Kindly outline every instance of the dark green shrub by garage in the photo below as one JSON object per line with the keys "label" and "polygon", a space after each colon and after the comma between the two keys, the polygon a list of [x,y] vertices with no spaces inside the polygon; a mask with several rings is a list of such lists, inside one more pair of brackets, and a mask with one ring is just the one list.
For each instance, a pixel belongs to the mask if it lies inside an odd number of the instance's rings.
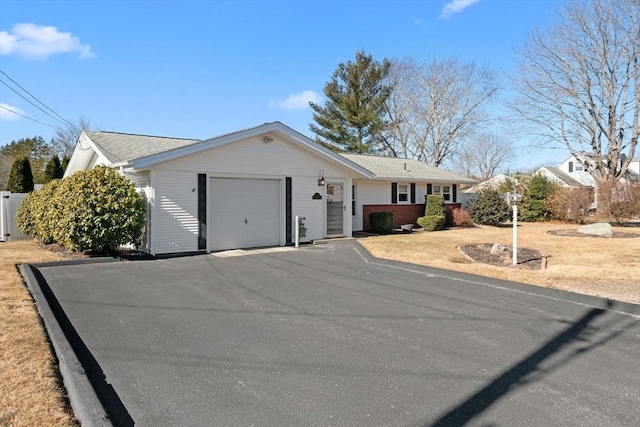
{"label": "dark green shrub by garage", "polygon": [[145,202],[143,197],[137,193],[132,183],[113,169],[100,166],[85,172],[79,172],[64,180],[57,193],[67,197],[63,209],[61,224],[65,234],[59,243],[71,250],[104,252],[113,250],[122,245],[129,243],[138,244],[144,224],[145,212]]}
{"label": "dark green shrub by garage", "polygon": [[35,199],[37,191],[31,192],[26,195],[18,207],[16,213],[16,225],[21,232],[32,237],[36,237],[37,232],[33,212],[34,199]]}
{"label": "dark green shrub by garage", "polygon": [[64,197],[58,193],[59,188],[62,183],[58,178],[47,183],[39,190],[33,193],[34,197],[31,205],[33,221],[34,221],[36,231],[31,235],[45,244],[55,243],[63,233],[63,229],[60,227],[62,210],[64,203]]}
{"label": "dark green shrub by garage", "polygon": [[18,210],[18,227],[24,232],[45,243],[58,243],[73,251],[84,251],[107,252],[112,251],[122,245],[130,243],[137,244],[141,235],[145,218],[145,201],[130,181],[115,170],[99,166],[89,171],[80,172],[62,180],[53,180],[24,199]]}
{"label": "dark green shrub by garage", "polygon": [[369,222],[372,233],[383,234],[389,234],[393,233],[393,212],[373,212],[369,214]]}
{"label": "dark green shrub by garage", "polygon": [[445,225],[444,196],[440,195],[427,195],[426,199],[425,216],[417,218],[417,222],[425,231],[439,231],[444,229]]}

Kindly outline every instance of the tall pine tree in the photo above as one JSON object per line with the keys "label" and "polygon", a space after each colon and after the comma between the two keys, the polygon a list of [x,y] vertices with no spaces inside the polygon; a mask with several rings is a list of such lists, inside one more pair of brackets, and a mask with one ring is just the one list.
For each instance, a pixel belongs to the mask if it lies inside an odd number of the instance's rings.
{"label": "tall pine tree", "polygon": [[314,103],[309,103],[314,112],[313,119],[316,124],[310,124],[309,128],[316,136],[317,141],[337,151],[361,154],[373,153],[382,149],[383,133],[387,124],[384,117],[386,109],[385,105],[390,93],[390,88],[385,82],[390,66],[390,62],[387,58],[380,62],[374,60],[372,56],[361,50],[356,53],[355,61],[339,64],[332,77],[331,81],[326,84],[323,91],[327,99],[323,107]]}

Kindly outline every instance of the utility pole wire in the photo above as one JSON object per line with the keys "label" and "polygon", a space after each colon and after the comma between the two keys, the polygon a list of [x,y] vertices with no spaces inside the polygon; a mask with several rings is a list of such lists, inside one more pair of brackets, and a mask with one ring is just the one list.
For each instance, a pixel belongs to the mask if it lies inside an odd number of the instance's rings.
{"label": "utility pole wire", "polygon": [[0,105],[0,109],[1,108],[15,114],[25,118],[44,125],[48,126],[52,128],[56,128],[57,127],[32,118],[20,113],[13,110],[3,105]]}
{"label": "utility pole wire", "polygon": [[3,71],[0,69],[0,73],[6,77],[14,84],[27,94],[33,99],[56,116],[56,118],[46,111],[45,111],[40,107],[29,100],[13,88],[9,86],[6,82],[0,80],[3,84],[13,91],[21,97],[54,119],[66,125],[72,125],[69,121],[52,109],[45,104],[27,90]]}

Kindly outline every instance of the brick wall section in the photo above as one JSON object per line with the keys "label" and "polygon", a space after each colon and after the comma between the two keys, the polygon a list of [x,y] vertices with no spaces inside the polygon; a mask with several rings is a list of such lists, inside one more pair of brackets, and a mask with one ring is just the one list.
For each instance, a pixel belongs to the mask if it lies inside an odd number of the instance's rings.
{"label": "brick wall section", "polygon": [[[363,205],[363,230],[367,231],[370,230],[369,217],[369,213],[376,212],[392,212],[393,216],[394,228],[398,228],[403,224],[413,224],[417,226],[416,222],[417,218],[424,215],[425,205],[421,203],[422,204],[387,204]],[[452,213],[453,209],[461,207],[461,204],[457,203],[451,203],[449,204],[445,204],[445,213],[447,220],[447,225],[451,225]]]}
{"label": "brick wall section", "polygon": [[377,204],[375,205],[363,205],[363,230],[367,231],[370,230],[369,217],[369,213],[376,212],[392,212],[393,216],[394,228],[398,228],[403,224],[413,224],[417,226],[416,219],[420,216],[424,216],[424,204]]}

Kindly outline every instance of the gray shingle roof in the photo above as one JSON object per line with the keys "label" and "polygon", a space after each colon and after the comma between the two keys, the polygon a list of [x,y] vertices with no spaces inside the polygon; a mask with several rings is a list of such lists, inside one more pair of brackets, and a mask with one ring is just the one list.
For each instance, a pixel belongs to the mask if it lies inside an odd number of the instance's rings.
{"label": "gray shingle roof", "polygon": [[474,180],[467,178],[427,164],[423,162],[411,159],[392,158],[363,155],[345,154],[340,154],[345,158],[357,164],[375,174],[375,179],[379,179],[403,181],[429,181],[459,183],[467,183],[474,184]]}
{"label": "gray shingle roof", "polygon": [[566,173],[557,167],[545,167],[546,170],[555,176],[555,177],[563,182],[570,187],[584,187],[586,186],[576,180]]}
{"label": "gray shingle roof", "polygon": [[138,135],[114,132],[96,131],[87,131],[85,132],[98,148],[102,154],[106,156],[110,162],[117,163],[131,160],[167,151],[196,143],[200,141],[195,139],[173,138],[154,136]]}

